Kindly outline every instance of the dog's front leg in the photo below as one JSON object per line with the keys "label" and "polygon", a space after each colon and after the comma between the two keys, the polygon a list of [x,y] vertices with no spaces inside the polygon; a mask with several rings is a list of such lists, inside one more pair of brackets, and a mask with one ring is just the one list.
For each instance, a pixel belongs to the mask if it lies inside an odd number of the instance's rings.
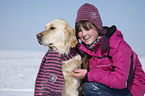
{"label": "dog's front leg", "polygon": [[74,77],[69,78],[71,77],[68,78],[70,79],[66,78],[68,79],[64,82],[63,92],[62,96],[79,96],[78,87],[79,89],[80,84],[80,80]]}

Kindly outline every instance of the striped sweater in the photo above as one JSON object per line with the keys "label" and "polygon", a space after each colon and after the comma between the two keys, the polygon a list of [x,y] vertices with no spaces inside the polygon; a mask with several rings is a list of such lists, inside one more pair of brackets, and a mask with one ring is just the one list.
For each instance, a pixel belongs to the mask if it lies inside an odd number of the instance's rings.
{"label": "striped sweater", "polygon": [[57,52],[56,51],[52,51],[48,50],[48,51],[43,58],[39,69],[35,83],[35,91],[34,95],[37,96],[61,96],[64,82],[64,79],[62,71],[62,61],[65,61],[70,59],[76,55],[76,51],[71,49],[70,54],[66,55],[61,55]]}

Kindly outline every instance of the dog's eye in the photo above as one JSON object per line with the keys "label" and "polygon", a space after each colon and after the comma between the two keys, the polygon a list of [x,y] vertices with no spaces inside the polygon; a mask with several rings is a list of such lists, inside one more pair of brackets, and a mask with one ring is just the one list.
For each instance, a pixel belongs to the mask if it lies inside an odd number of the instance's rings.
{"label": "dog's eye", "polygon": [[54,27],[50,27],[50,31],[51,30],[57,29]]}

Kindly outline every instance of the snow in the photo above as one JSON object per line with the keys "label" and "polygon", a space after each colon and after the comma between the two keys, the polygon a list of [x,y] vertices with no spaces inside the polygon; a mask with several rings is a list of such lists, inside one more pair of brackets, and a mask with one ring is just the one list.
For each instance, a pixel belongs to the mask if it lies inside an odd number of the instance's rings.
{"label": "snow", "polygon": [[[27,51],[16,51],[0,50],[0,96],[33,96],[34,92],[34,87],[35,81],[40,64],[42,59],[45,54],[45,52],[41,52]],[[145,69],[145,56],[141,56],[143,57],[139,57],[140,60],[143,66],[144,71]]]}
{"label": "snow", "polygon": [[38,70],[43,56],[44,56],[45,52],[39,52],[21,51],[7,51],[3,50],[5,51],[0,51],[0,96],[33,96],[34,91],[34,87],[35,79],[37,75]]}

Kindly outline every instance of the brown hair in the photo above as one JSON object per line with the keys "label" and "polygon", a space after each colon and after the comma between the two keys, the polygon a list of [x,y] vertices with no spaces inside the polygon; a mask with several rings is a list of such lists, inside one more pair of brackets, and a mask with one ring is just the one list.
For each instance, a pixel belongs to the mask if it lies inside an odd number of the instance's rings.
{"label": "brown hair", "polygon": [[[98,29],[92,22],[85,20],[84,21],[80,21],[80,22],[76,24],[75,29],[76,38],[79,39],[78,33],[80,32],[81,28],[81,26],[86,30],[94,29],[94,27],[97,31]],[[88,69],[89,67],[88,57],[86,53],[82,58],[82,62],[83,66],[84,69]]]}
{"label": "brown hair", "polygon": [[83,67],[82,65],[83,69],[89,69],[89,64],[88,60],[89,62],[88,57],[86,54],[82,57],[82,63]]}

